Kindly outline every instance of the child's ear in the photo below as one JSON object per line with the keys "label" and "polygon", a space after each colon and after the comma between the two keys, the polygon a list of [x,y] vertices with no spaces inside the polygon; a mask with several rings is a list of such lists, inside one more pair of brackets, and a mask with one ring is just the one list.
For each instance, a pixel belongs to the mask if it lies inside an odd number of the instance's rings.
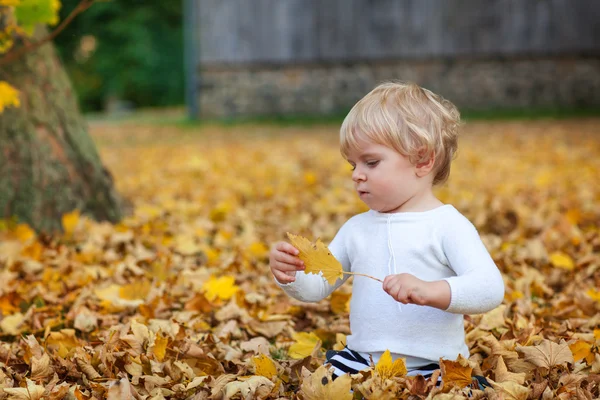
{"label": "child's ear", "polygon": [[429,174],[433,169],[435,161],[435,157],[433,154],[429,159],[425,161],[419,162],[415,165],[415,172],[418,177],[423,177]]}

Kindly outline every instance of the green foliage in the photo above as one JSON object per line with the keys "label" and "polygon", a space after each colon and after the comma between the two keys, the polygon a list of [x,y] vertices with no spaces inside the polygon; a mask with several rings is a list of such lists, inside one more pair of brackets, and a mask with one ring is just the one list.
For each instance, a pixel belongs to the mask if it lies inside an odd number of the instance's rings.
{"label": "green foliage", "polygon": [[34,29],[37,24],[46,24],[53,25],[58,22],[58,11],[60,8],[61,4],[59,0],[23,0],[15,6],[15,16],[18,24],[27,34],[32,35]]}
{"label": "green foliage", "polygon": [[[184,100],[183,45],[182,20],[182,5],[180,1],[149,2],[138,0],[114,0],[97,3],[76,18],[55,41],[64,64],[79,96],[82,109],[86,111],[98,110],[102,109],[107,99],[112,97],[132,102],[136,107],[182,104]],[[79,0],[63,0],[61,20],[78,4]]]}

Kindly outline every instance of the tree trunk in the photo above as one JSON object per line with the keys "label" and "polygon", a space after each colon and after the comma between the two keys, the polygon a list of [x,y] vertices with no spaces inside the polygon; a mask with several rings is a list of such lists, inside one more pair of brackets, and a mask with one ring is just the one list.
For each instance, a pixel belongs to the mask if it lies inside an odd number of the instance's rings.
{"label": "tree trunk", "polygon": [[[51,232],[61,230],[61,215],[76,209],[98,220],[118,221],[122,215],[121,199],[114,189],[111,174],[103,166],[94,143],[88,134],[86,124],[79,111],[75,93],[53,46],[49,43],[11,63],[0,67],[0,79],[7,81],[20,90],[21,107],[17,108],[7,108],[0,116],[0,207],[1,217],[8,218],[15,216],[38,231]],[[40,28],[35,35],[37,39],[46,34],[46,29]]]}

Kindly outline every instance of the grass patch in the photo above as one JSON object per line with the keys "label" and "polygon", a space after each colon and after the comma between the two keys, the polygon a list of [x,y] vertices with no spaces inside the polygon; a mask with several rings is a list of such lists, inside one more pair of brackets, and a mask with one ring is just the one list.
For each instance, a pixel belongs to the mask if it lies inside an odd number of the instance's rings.
{"label": "grass patch", "polygon": [[[179,107],[174,109],[144,109],[116,115],[90,114],[86,115],[87,120],[92,123],[127,124],[135,124],[161,126],[173,126],[181,128],[196,128],[204,126],[222,126],[259,125],[308,127],[320,125],[341,125],[348,111],[334,113],[326,115],[306,115],[302,114],[238,117],[216,118],[207,118],[199,120],[193,120],[188,118],[185,108]],[[508,108],[504,109],[480,110],[461,109],[462,120],[469,121],[484,121],[562,119],[600,117],[600,108]]]}

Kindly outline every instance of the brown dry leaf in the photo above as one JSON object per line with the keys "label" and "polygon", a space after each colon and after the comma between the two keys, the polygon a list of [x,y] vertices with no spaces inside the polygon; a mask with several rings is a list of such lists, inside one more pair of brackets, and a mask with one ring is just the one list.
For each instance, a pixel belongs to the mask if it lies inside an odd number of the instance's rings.
{"label": "brown dry leaf", "polygon": [[532,390],[513,381],[507,381],[498,383],[490,379],[487,380],[492,384],[492,386],[504,399],[511,400],[527,400]]}
{"label": "brown dry leaf", "polygon": [[4,392],[11,395],[10,399],[19,400],[38,400],[42,399],[45,392],[44,386],[36,385],[35,382],[27,378],[26,379],[26,387],[20,388],[3,388]]}
{"label": "brown dry leaf", "polygon": [[304,273],[321,274],[328,281],[330,285],[334,285],[337,280],[343,278],[343,271],[342,266],[336,258],[331,253],[327,247],[318,238],[314,244],[302,236],[292,234],[288,232],[287,235],[292,245],[299,250],[298,257],[305,263],[305,268]]}
{"label": "brown dry leaf", "polygon": [[404,359],[399,358],[392,362],[392,357],[390,351],[386,350],[382,355],[376,365],[375,370],[382,379],[385,380],[397,377],[406,376],[407,370]]}
{"label": "brown dry leaf", "polygon": [[472,380],[472,368],[466,359],[460,354],[456,361],[440,359],[440,367],[442,376],[443,388],[444,392],[453,388],[463,388],[471,384]]}
{"label": "brown dry leaf", "polygon": [[[300,390],[300,393],[304,400],[352,400],[353,396],[351,392],[351,380],[350,376],[346,374],[339,377],[333,382],[331,378],[331,374],[325,366],[320,366],[316,371],[303,380]],[[308,372],[303,367],[303,376],[305,371]]]}
{"label": "brown dry leaf", "polygon": [[48,377],[52,375],[54,371],[50,363],[51,362],[50,358],[46,352],[39,358],[35,358],[35,357],[31,359],[31,378],[35,381],[43,380]]}
{"label": "brown dry leaf", "polygon": [[268,379],[262,376],[251,376],[243,380],[231,382],[227,383],[224,388],[224,395],[223,400],[229,400],[239,393],[244,400],[261,399],[265,399],[269,397],[273,388],[276,387],[274,383]]}
{"label": "brown dry leaf", "polygon": [[550,369],[552,367],[556,365],[562,365],[566,363],[574,363],[573,355],[567,343],[558,344],[549,340],[545,339],[539,345],[533,346],[517,346],[516,350],[519,352],[524,354],[525,360],[536,366]]}
{"label": "brown dry leaf", "polygon": [[508,371],[506,365],[502,356],[501,355],[498,359],[495,372],[495,380],[500,383],[508,381],[512,381],[522,386],[525,382],[526,374],[522,372],[523,373],[515,373]]}

